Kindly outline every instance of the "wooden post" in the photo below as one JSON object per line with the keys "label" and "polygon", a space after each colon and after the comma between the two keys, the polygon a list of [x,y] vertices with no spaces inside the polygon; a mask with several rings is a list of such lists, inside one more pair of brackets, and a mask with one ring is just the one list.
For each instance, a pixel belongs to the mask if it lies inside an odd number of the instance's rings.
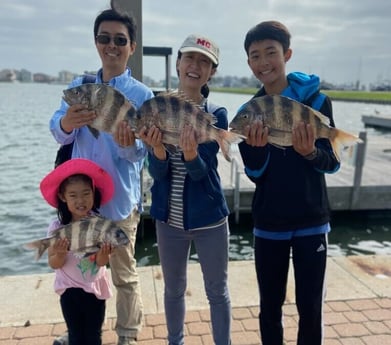
{"label": "wooden post", "polygon": [[142,66],[143,52],[142,29],[142,0],[112,0],[114,6],[122,11],[125,11],[133,15],[137,25],[136,41],[137,45],[136,49],[134,53],[130,58],[127,64],[132,72],[132,76],[142,82]]}
{"label": "wooden post", "polygon": [[359,132],[359,136],[364,142],[357,144],[355,156],[355,164],[354,175],[352,195],[350,208],[354,210],[359,200],[359,195],[360,191],[363,168],[365,160],[365,154],[367,141],[367,137],[366,132]]}

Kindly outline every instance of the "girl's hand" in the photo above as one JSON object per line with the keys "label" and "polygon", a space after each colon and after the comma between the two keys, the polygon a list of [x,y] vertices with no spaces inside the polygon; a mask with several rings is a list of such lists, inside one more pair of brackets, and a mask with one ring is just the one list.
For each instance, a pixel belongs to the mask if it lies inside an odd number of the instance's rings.
{"label": "girl's hand", "polygon": [[53,254],[61,256],[66,254],[68,252],[69,244],[70,244],[67,238],[61,238],[57,240],[56,241],[52,247],[52,252]]}
{"label": "girl's hand", "polygon": [[96,262],[98,266],[102,266],[106,265],[109,261],[110,255],[113,251],[115,249],[108,243],[103,243],[99,250],[96,254]]}
{"label": "girl's hand", "polygon": [[112,244],[107,243],[103,243],[98,253],[100,253],[100,254],[109,256],[112,252],[115,249],[110,245]]}

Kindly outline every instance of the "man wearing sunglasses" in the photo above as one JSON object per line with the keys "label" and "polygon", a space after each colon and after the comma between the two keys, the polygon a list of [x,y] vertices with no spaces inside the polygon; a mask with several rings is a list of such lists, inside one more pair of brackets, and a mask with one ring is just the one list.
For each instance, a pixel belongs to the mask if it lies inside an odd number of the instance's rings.
{"label": "man wearing sunglasses", "polygon": [[[85,105],[79,104],[70,107],[62,100],[60,109],[55,112],[50,122],[50,129],[57,142],[61,144],[67,144],[73,142],[72,158],[87,158],[97,163],[110,173],[114,181],[115,187],[114,198],[99,210],[102,215],[115,221],[127,234],[130,240],[130,246],[117,249],[110,258],[110,263],[112,279],[117,291],[117,298],[116,302],[117,312],[116,330],[118,337],[118,345],[136,344],[136,340],[142,324],[142,305],[138,275],[136,269],[136,261],[134,257],[137,226],[140,218],[141,205],[140,184],[140,174],[146,153],[146,148],[140,140],[135,138],[134,133],[126,123],[119,124],[114,135],[103,133],[97,138],[93,137],[86,125],[90,124],[95,119],[95,113],[86,109]],[[95,44],[103,66],[98,71],[96,75],[96,83],[105,83],[120,90],[137,109],[146,101],[154,96],[152,91],[143,84],[132,77],[131,72],[127,65],[128,60],[133,54],[136,48],[136,26],[133,18],[125,14],[120,14],[111,8],[100,13],[95,20],[94,29]],[[82,77],[78,77],[68,86],[72,87],[82,84]],[[56,340],[54,344],[67,344],[67,335],[61,340]]]}

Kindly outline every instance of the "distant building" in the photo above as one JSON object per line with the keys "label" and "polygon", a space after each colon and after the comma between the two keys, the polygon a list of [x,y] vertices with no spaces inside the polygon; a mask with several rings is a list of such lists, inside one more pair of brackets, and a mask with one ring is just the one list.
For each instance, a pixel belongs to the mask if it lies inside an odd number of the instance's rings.
{"label": "distant building", "polygon": [[46,74],[42,73],[37,73],[33,74],[33,81],[35,82],[44,83],[48,83],[52,82],[54,78]]}
{"label": "distant building", "polygon": [[62,70],[64,71],[60,71],[58,75],[58,82],[61,83],[68,84],[73,80],[76,75],[73,73],[68,71]]}
{"label": "distant building", "polygon": [[25,69],[22,69],[18,74],[18,80],[20,80],[22,82],[32,82],[33,80],[33,76],[31,72]]}
{"label": "distant building", "polygon": [[5,82],[11,82],[16,81],[17,78],[16,71],[12,69],[4,69],[0,71],[0,81]]}

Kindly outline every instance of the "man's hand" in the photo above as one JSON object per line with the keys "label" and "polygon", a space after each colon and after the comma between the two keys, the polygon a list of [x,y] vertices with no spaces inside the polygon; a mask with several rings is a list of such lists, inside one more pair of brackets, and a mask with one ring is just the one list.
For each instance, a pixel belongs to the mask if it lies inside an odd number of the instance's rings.
{"label": "man's hand", "polygon": [[61,127],[65,133],[70,133],[74,129],[79,128],[83,126],[91,124],[95,120],[96,116],[95,111],[89,111],[85,105],[80,104],[76,104],[69,107],[65,115],[61,120]]}

